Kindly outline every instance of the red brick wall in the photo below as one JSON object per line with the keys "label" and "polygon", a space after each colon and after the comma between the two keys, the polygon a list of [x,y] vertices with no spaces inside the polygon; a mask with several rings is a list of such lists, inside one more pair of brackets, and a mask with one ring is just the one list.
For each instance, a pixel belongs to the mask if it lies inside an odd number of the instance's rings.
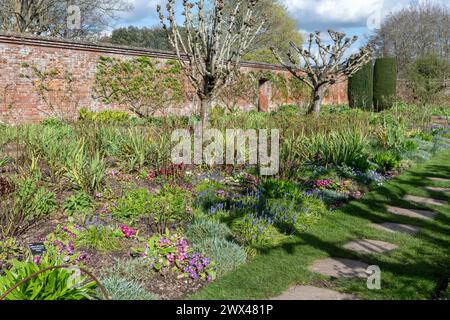
{"label": "red brick wall", "polygon": [[[125,106],[116,106],[106,105],[92,97],[92,87],[96,71],[97,60],[101,56],[108,56],[124,59],[128,59],[138,56],[147,56],[159,59],[167,59],[174,58],[173,53],[153,51],[142,49],[84,43],[80,42],[69,42],[51,39],[28,37],[22,37],[10,34],[0,34],[0,122],[15,123],[36,123],[50,116],[61,115],[74,118],[78,115],[77,108],[84,107],[93,110],[100,110],[112,108],[125,110]],[[29,66],[25,68],[24,64],[35,65],[41,70],[49,71],[55,67],[63,73],[48,84],[52,89],[46,103],[36,91],[37,78],[27,78],[23,75],[31,75]],[[325,102],[329,104],[347,103],[347,87],[345,83],[334,86],[330,91]],[[178,114],[190,114],[196,109],[195,93],[189,92],[184,105],[171,107],[170,112]],[[247,71],[254,70],[272,70],[276,72],[285,72],[278,66],[260,64],[246,63],[243,68]],[[240,102],[240,107],[247,110],[257,108],[257,101],[252,102]],[[65,71],[73,75],[72,92],[68,87],[63,75]],[[270,110],[276,109],[279,105],[291,101],[281,101],[277,102],[269,101]]]}

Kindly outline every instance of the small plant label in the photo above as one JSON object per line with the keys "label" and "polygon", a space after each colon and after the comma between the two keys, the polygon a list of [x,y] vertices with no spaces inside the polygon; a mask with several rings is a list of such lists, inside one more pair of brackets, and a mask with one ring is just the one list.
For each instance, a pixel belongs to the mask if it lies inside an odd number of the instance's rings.
{"label": "small plant label", "polygon": [[29,248],[33,256],[40,256],[44,254],[47,251],[45,246],[44,243],[31,243],[30,245],[29,243]]}

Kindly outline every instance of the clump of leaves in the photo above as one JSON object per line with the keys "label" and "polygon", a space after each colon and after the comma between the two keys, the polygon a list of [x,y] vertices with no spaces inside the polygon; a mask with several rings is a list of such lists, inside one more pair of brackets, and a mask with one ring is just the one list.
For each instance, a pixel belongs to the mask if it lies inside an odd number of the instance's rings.
{"label": "clump of leaves", "polygon": [[148,215],[150,208],[150,199],[152,195],[148,189],[136,189],[134,190],[126,191],[122,198],[119,199],[115,208],[113,209],[112,214],[114,218],[122,221],[130,219],[135,220],[141,216]]}
{"label": "clump of leaves", "polygon": [[166,184],[155,194],[152,195],[147,189],[140,189],[128,191],[118,202],[116,207],[112,213],[114,218],[121,220],[125,220],[130,219],[135,221],[142,220],[147,223],[150,228],[155,232],[160,234],[164,233],[166,229],[187,220],[190,216],[188,212],[192,199],[192,194],[188,191],[184,189]]}
{"label": "clump of leaves", "polygon": [[190,217],[189,209],[192,203],[192,196],[191,192],[179,187],[166,184],[158,193],[150,198],[149,206],[150,214],[147,221],[148,221],[155,232],[162,234],[170,227],[174,227],[178,223],[186,222]]}
{"label": "clump of leaves", "polygon": [[244,248],[235,243],[222,238],[214,237],[207,237],[200,241],[198,241],[193,244],[193,248],[206,256],[211,258],[215,262],[217,270],[218,275],[223,275],[234,270],[239,266],[245,264],[247,258],[247,254]]}
{"label": "clump of leaves", "polygon": [[90,111],[82,107],[79,111],[79,116],[80,120],[87,120],[97,122],[106,122],[111,123],[124,122],[128,120],[129,120],[130,116],[127,112],[114,110],[105,110],[100,112],[96,112]]}
{"label": "clump of leaves", "polygon": [[88,150],[86,149],[84,141],[80,141],[76,149],[71,152],[68,158],[67,164],[65,169],[66,173],[66,177],[75,188],[80,189],[92,195],[95,195],[102,188],[105,177],[106,165],[104,159],[100,156],[99,152],[95,152],[93,156],[88,156]]}
{"label": "clump of leaves", "polygon": [[387,171],[394,169],[399,167],[400,165],[401,160],[399,155],[393,152],[389,151],[382,151],[384,152],[379,152],[377,153],[372,157],[372,161],[382,169],[382,170]]}
{"label": "clump of leaves", "polygon": [[27,179],[19,182],[16,191],[0,201],[0,238],[5,238],[23,235],[28,230],[43,217],[53,212],[57,209],[55,194],[47,191],[43,188],[39,188],[36,182],[30,179]]}
{"label": "clump of leaves", "polygon": [[75,214],[85,214],[92,210],[93,206],[92,200],[90,196],[83,191],[79,191],[66,199],[63,205],[64,210],[68,213],[69,217]]}
{"label": "clump of leaves", "polygon": [[83,247],[97,250],[102,251],[114,251],[120,249],[120,239],[124,238],[123,232],[116,228],[95,224],[79,230],[73,229],[73,233],[77,237],[73,240],[77,245]]}
{"label": "clump of leaves", "polygon": [[[86,276],[79,275],[79,269],[75,267],[71,268],[57,268],[38,274],[22,284],[6,296],[5,300],[85,300],[94,299],[95,295],[94,287],[96,283],[88,280]],[[53,254],[48,254],[40,258],[39,265],[30,260],[24,261],[20,261],[16,260],[12,261],[12,269],[5,271],[6,275],[0,278],[0,292],[5,292],[16,284],[21,280],[42,270],[50,267],[59,266],[65,263]]]}
{"label": "clump of leaves", "polygon": [[4,270],[9,270],[12,266],[11,262],[14,260],[23,260],[25,256],[26,252],[23,248],[19,246],[14,238],[8,238],[0,242],[0,277]]}
{"label": "clump of leaves", "polygon": [[[149,292],[145,290],[141,283],[135,280],[131,280],[126,278],[119,275],[107,275],[109,276],[102,277],[100,281],[110,296],[112,300],[157,300],[156,296]],[[97,295],[101,296],[102,292],[98,291]]]}
{"label": "clump of leaves", "polygon": [[201,242],[206,239],[211,238],[226,239],[230,238],[232,234],[230,230],[227,225],[218,221],[209,219],[198,219],[193,223],[188,226],[186,232],[187,239],[192,243],[197,243]]}

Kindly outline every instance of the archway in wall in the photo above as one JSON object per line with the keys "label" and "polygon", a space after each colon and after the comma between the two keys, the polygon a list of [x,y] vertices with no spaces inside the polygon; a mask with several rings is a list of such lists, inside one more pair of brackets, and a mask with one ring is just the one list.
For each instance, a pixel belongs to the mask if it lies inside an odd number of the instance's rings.
{"label": "archway in wall", "polygon": [[269,110],[270,104],[271,88],[270,81],[267,79],[260,79],[259,82],[258,104],[258,111],[261,112],[268,112]]}

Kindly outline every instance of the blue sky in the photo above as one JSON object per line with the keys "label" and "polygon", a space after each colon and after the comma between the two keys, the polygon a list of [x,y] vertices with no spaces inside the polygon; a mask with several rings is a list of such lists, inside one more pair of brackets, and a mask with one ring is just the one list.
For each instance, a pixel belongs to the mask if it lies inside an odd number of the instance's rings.
{"label": "blue sky", "polygon": [[[296,20],[299,30],[306,32],[311,32],[316,30],[325,31],[329,28],[345,32],[349,35],[359,35],[359,45],[363,45],[368,37],[373,33],[373,28],[379,20],[391,13],[408,6],[412,1],[410,0],[278,0],[286,6],[291,16]],[[121,19],[117,25],[122,26],[132,25],[139,26],[155,26],[159,25],[156,9],[157,4],[164,4],[166,0],[129,0],[135,8],[130,12],[123,14]],[[450,7],[450,0],[430,0],[428,1],[449,5]],[[182,0],[178,0],[178,12],[182,11],[180,10]],[[422,0],[413,0],[413,2],[418,2]]]}

